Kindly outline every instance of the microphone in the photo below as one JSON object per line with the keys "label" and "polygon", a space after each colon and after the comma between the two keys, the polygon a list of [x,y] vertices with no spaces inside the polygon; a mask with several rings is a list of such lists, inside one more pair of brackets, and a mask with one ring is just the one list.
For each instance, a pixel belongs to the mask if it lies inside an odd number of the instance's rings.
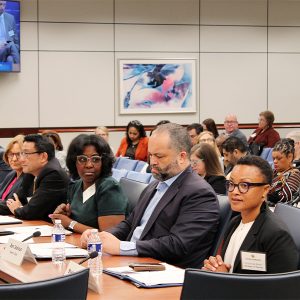
{"label": "microphone", "polygon": [[94,252],[91,252],[88,256],[83,259],[78,263],[79,265],[90,259],[96,258],[98,256],[98,252],[96,251],[92,251]]}
{"label": "microphone", "polygon": [[24,242],[28,240],[33,237],[38,237],[42,234],[41,233],[40,231],[34,231],[36,232],[32,232],[34,233],[32,234],[26,238],[21,241],[22,242]]}

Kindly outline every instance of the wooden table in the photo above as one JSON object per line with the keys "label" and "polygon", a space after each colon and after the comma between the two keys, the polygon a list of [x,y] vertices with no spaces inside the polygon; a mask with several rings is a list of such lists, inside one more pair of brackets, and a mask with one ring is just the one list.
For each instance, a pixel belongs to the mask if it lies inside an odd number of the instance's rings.
{"label": "wooden table", "polygon": [[[118,299],[141,299],[145,300],[152,299],[180,299],[181,287],[175,287],[148,289],[140,288],[135,287],[133,284],[113,277],[106,274],[103,274],[99,280],[101,287],[101,293],[100,295],[88,289],[88,295],[87,299],[92,300],[97,299],[101,299],[105,300],[109,299],[113,300]],[[0,277],[8,282],[21,282],[25,283],[53,278],[64,274],[66,264],[61,267],[55,265],[50,261],[39,261],[37,265],[25,261],[20,267],[0,259]],[[112,256],[103,254],[103,268],[112,267],[125,266],[132,262],[156,262],[156,260],[148,258],[117,256]],[[0,230],[5,230],[5,227],[41,225],[49,225],[48,223],[40,221],[26,221],[22,224],[12,225],[0,225]],[[66,236],[66,242],[79,246],[79,242],[80,234],[73,234],[70,236]],[[33,238],[35,242],[50,242],[50,237]],[[80,261],[77,259],[72,259],[75,261]]]}

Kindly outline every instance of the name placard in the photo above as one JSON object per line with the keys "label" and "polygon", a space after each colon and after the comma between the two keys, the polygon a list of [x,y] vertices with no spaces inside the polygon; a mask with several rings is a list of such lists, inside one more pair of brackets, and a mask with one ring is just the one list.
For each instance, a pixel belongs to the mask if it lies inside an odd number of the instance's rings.
{"label": "name placard", "polygon": [[[102,276],[99,277],[95,276],[90,272],[89,274],[88,287],[90,289],[94,291],[99,294],[101,293],[102,288]],[[67,275],[84,269],[86,268],[72,261],[70,261],[68,265],[64,275]]]}
{"label": "name placard", "polygon": [[28,245],[29,244],[23,243],[14,239],[10,238],[7,243],[3,252],[1,258],[16,265],[20,266],[23,262],[25,260],[32,262],[36,264],[37,264],[37,262]]}

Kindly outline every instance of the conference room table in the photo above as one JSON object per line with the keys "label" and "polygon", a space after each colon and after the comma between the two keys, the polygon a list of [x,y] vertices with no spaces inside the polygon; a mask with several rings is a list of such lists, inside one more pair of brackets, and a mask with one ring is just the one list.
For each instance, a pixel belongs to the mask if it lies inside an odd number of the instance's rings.
{"label": "conference room table", "polygon": [[[138,288],[130,282],[122,280],[106,274],[102,274],[99,278],[100,294],[97,293],[89,289],[87,299],[90,300],[99,299],[103,300],[114,299],[141,299],[145,300],[152,299],[179,299],[182,287],[146,288]],[[44,280],[56,277],[63,275],[69,260],[77,262],[81,259],[67,259],[65,264],[61,266],[53,264],[50,260],[46,260],[40,261],[36,264],[26,261],[25,260],[21,266],[18,266],[0,259],[0,279],[10,283],[25,283]],[[129,263],[136,262],[156,262],[158,261],[150,258],[118,256],[112,256],[103,254],[102,259],[104,268],[113,267],[128,266]],[[21,224],[11,225],[0,225],[0,232],[6,228],[17,226],[33,226],[50,225],[49,223],[41,221],[25,221]],[[73,245],[80,246],[80,234],[73,233],[72,235],[66,235],[66,242],[73,244]],[[50,237],[39,237],[34,239],[34,242],[42,243],[43,242],[50,243]],[[87,262],[82,265],[87,266]]]}

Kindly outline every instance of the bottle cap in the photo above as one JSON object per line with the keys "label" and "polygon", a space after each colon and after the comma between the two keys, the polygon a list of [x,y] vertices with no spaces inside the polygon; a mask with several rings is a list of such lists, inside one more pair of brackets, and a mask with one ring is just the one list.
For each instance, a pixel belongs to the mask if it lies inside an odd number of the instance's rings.
{"label": "bottle cap", "polygon": [[61,224],[61,220],[59,219],[55,219],[55,224]]}
{"label": "bottle cap", "polygon": [[98,229],[93,229],[92,228],[91,233],[98,233]]}

